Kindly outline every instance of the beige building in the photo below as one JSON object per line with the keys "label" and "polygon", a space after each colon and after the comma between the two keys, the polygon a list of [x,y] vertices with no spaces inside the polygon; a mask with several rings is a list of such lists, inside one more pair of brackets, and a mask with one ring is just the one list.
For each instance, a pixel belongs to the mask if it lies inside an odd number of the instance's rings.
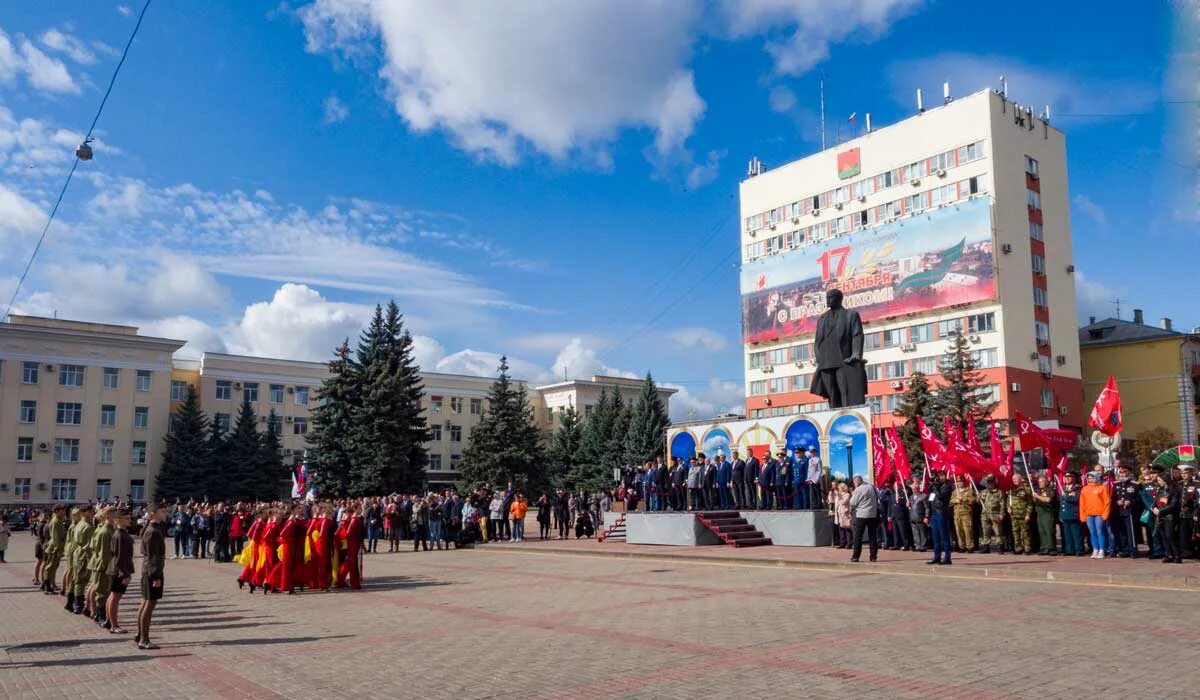
{"label": "beige building", "polygon": [[[589,380],[570,380],[537,387],[536,391],[545,410],[545,419],[543,424],[549,432],[557,428],[559,415],[569,407],[574,407],[584,421],[590,417],[602,391],[606,391],[610,396],[619,390],[624,404],[629,406],[640,397],[643,386],[643,380],[609,376],[595,375]],[[670,398],[678,390],[657,386],[658,396],[664,407],[668,407]]]}
{"label": "beige building", "polygon": [[13,316],[0,325],[0,503],[39,503],[127,497],[142,501],[151,494],[169,421],[169,397],[173,355],[185,342],[138,335],[135,327]]}
{"label": "beige building", "polygon": [[[1033,111],[990,89],[939,103],[885,128],[867,132],[813,155],[764,172],[755,161],[740,190],[746,413],[750,418],[786,415],[822,409],[826,405],[809,391],[815,367],[812,348],[815,319],[824,308],[825,289],[837,287],[847,292],[846,307],[863,311],[869,400],[876,426],[890,425],[906,380],[915,370],[936,376],[939,358],[954,334],[966,335],[997,406],[994,417],[1009,420],[1015,412],[1073,427],[1084,426],[1065,140],[1063,133]],[[904,284],[912,274],[929,271],[930,282]]]}

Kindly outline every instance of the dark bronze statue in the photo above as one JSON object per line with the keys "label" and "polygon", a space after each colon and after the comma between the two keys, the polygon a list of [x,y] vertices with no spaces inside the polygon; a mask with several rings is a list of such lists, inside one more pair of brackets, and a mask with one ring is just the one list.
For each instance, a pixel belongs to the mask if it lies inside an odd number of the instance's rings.
{"label": "dark bronze statue", "polygon": [[827,292],[827,310],[819,317],[815,337],[815,356],[817,367],[810,391],[828,400],[831,408],[863,405],[866,401],[866,372],[863,357],[863,328],[860,316],[857,312],[846,309],[842,306],[843,296],[841,290],[831,289]]}

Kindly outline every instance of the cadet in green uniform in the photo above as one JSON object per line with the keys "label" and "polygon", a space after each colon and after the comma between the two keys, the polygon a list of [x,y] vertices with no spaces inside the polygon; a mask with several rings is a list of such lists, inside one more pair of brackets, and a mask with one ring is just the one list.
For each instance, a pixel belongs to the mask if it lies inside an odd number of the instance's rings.
{"label": "cadet in green uniform", "polygon": [[981,507],[981,532],[980,545],[983,553],[989,553],[993,551],[998,554],[1004,551],[1004,539],[1003,522],[1005,515],[1005,494],[996,487],[994,475],[987,475],[984,480],[984,488],[979,495],[979,500]]}
{"label": "cadet in green uniform", "polygon": [[52,595],[57,592],[56,581],[57,571],[64,552],[66,536],[66,528],[64,522],[66,507],[62,504],[57,504],[53,510],[53,516],[46,526],[47,530],[46,542],[43,552],[42,590],[48,595]]}
{"label": "cadet in green uniform", "polygon": [[61,594],[66,596],[67,600],[64,609],[73,613],[75,600],[72,589],[74,574],[75,552],[75,541],[77,530],[83,517],[84,507],[76,506],[71,511],[71,523],[67,531],[64,549],[64,555],[67,566],[62,583]]}
{"label": "cadet in green uniform", "polygon": [[105,603],[111,589],[110,580],[107,574],[108,565],[111,558],[111,542],[114,529],[112,520],[116,510],[104,508],[99,511],[97,519],[98,524],[89,543],[90,555],[88,562],[89,582],[86,593],[85,610],[97,624],[104,625],[106,621],[105,612]]}
{"label": "cadet in green uniform", "polygon": [[968,487],[965,480],[961,475],[955,478],[955,487],[950,500],[953,512],[955,530],[959,552],[974,551],[973,514],[973,510],[976,499],[973,488]]}
{"label": "cadet in green uniform", "polygon": [[88,565],[91,553],[90,547],[91,539],[95,529],[93,523],[94,507],[90,505],[81,507],[81,517],[74,529],[74,535],[72,539],[74,546],[72,561],[72,576],[70,592],[73,597],[73,612],[80,615],[84,612],[86,600],[85,595],[88,584],[89,576]]}
{"label": "cadet in green uniform", "polygon": [[1045,475],[1040,475],[1037,480],[1037,487],[1033,490],[1034,508],[1038,533],[1039,555],[1057,556],[1055,524],[1056,520],[1055,500],[1055,490],[1050,486],[1049,481]]}
{"label": "cadet in green uniform", "polygon": [[1009,494],[1009,503],[1008,512],[1010,516],[1013,534],[1013,550],[1015,554],[1032,554],[1029,529],[1033,506],[1032,492],[1020,474],[1013,474],[1013,488]]}

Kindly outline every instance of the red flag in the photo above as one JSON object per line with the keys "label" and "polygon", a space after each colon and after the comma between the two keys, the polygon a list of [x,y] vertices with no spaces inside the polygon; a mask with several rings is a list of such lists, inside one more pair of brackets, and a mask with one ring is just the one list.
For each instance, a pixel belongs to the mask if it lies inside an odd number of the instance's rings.
{"label": "red flag", "polygon": [[1061,482],[1062,479],[1065,475],[1068,461],[1066,456],[1062,456],[1055,466],[1048,466],[1047,470],[1050,475]]}
{"label": "red flag", "polygon": [[885,444],[883,430],[873,430],[873,466],[874,484],[878,486],[886,485],[890,482],[892,470],[890,462]]}
{"label": "red flag", "polygon": [[893,466],[895,471],[903,481],[907,482],[911,480],[912,472],[910,463],[905,448],[898,435],[898,430],[894,427],[887,428],[887,440],[892,451]]}
{"label": "red flag", "polygon": [[936,436],[920,417],[916,417],[923,451],[930,471],[946,471],[949,466],[946,454],[946,447],[938,440]]}
{"label": "red flag", "polygon": [[1010,441],[1006,458],[1002,462],[999,467],[997,478],[997,483],[998,487],[1005,491],[1011,490],[1013,485],[1012,478],[1015,466],[1015,441]]}
{"label": "red flag", "polygon": [[946,449],[952,452],[957,449],[958,445],[962,442],[962,437],[961,426],[954,422],[948,417],[944,419],[944,431],[946,442]]}
{"label": "red flag", "polygon": [[1102,390],[1093,407],[1090,417],[1090,425],[1106,435],[1112,436],[1119,432],[1123,426],[1121,401],[1118,388],[1114,378],[1110,375],[1106,387]]}
{"label": "red flag", "polygon": [[1004,460],[1004,452],[1002,443],[999,437],[997,424],[993,421],[990,427],[990,457],[992,462],[998,466],[1002,465]]}
{"label": "red flag", "polygon": [[967,420],[967,444],[970,450],[976,453],[982,454],[982,449],[974,420]]}
{"label": "red flag", "polygon": [[1017,422],[1023,450],[1041,448],[1046,452],[1047,463],[1057,463],[1062,455],[1056,445],[1056,440],[1052,439],[1044,430],[1034,425],[1033,421],[1019,412],[1015,412],[1015,418]]}

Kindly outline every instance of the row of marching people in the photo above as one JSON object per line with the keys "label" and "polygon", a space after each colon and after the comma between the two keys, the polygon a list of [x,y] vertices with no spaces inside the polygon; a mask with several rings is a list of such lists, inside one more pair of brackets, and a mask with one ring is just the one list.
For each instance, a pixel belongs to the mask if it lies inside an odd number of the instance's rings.
{"label": "row of marching people", "polygon": [[298,589],[326,591],[332,588],[362,589],[362,564],[361,553],[366,534],[363,511],[359,508],[337,521],[335,507],[329,503],[320,503],[312,511],[312,518],[305,519],[305,507],[301,504],[280,507],[266,506],[259,510],[247,533],[247,544],[235,560],[244,567],[237,579],[239,588],[249,587],[250,592],[295,594]]}

